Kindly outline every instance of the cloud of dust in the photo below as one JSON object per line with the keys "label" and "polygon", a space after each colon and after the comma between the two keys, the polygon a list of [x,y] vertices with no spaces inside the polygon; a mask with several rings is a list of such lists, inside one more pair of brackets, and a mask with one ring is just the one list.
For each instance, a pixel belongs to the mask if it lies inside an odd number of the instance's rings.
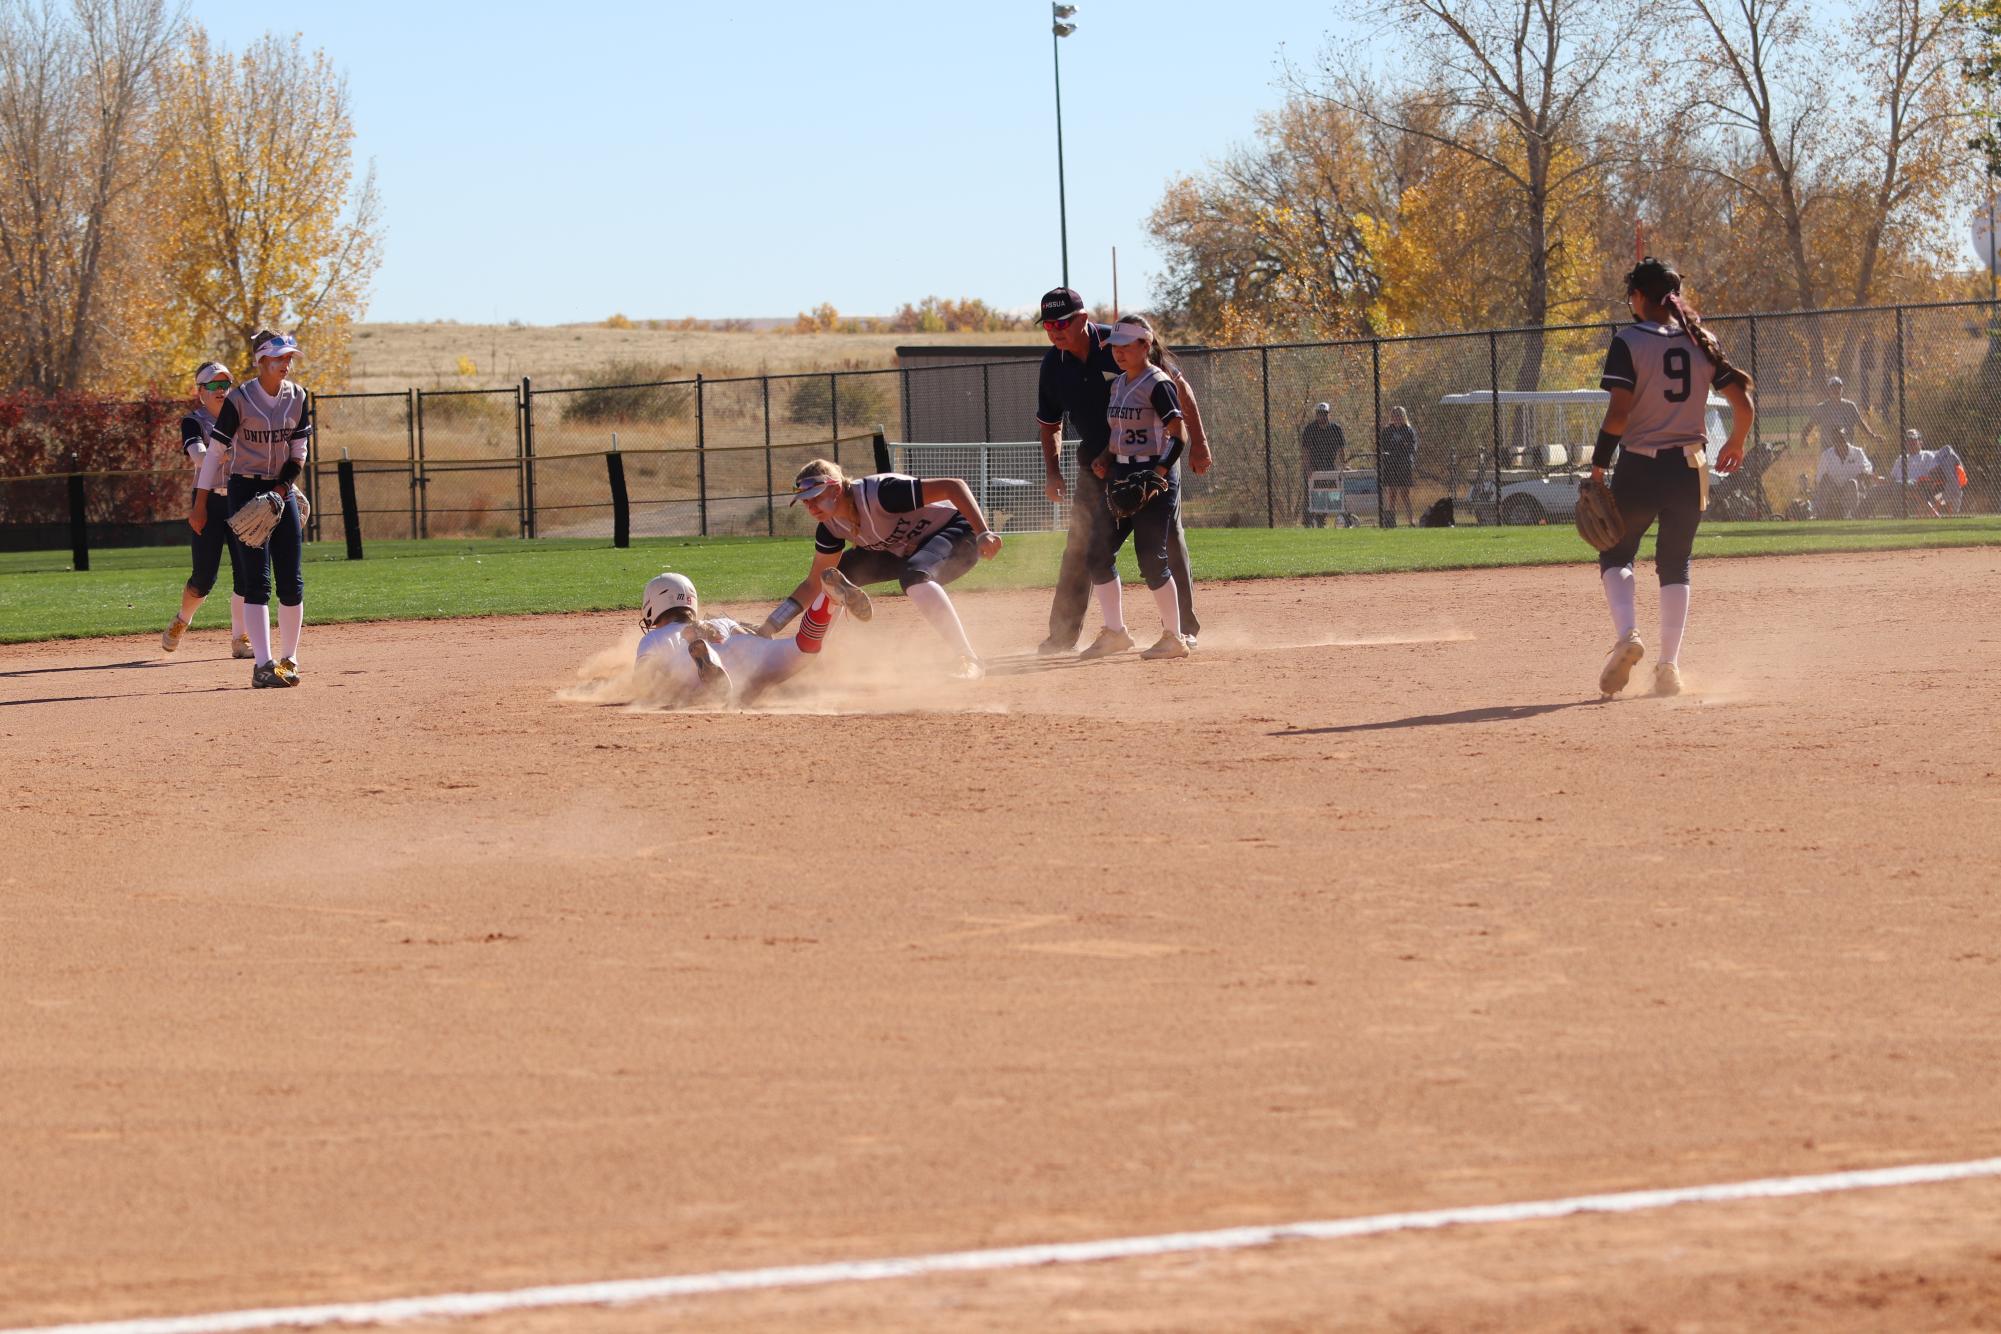
{"label": "cloud of dust", "polygon": [[[1005,713],[1006,704],[983,694],[982,684],[948,677],[949,655],[928,627],[861,624],[844,615],[837,620],[817,661],[806,664],[796,676],[767,689],[751,702],[731,705],[738,712],[834,715],[922,712]],[[656,675],[634,662],[641,631],[632,628],[618,642],[595,653],[577,669],[577,682],[556,692],[566,702],[602,705],[625,705],[636,711],[687,711],[668,697]]]}

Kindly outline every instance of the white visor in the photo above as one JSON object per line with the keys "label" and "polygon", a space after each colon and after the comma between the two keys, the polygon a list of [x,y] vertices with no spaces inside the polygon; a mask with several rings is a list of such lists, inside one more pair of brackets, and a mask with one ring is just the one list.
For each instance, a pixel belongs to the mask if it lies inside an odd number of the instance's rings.
{"label": "white visor", "polygon": [[280,334],[259,344],[255,352],[255,357],[259,360],[297,354],[300,348],[295,337]]}
{"label": "white visor", "polygon": [[1152,333],[1143,326],[1126,323],[1119,323],[1111,326],[1109,342],[1113,346],[1124,346],[1143,341],[1152,341]]}
{"label": "white visor", "polygon": [[791,503],[796,504],[802,501],[816,499],[839,484],[834,478],[822,476],[805,480],[797,484]]}

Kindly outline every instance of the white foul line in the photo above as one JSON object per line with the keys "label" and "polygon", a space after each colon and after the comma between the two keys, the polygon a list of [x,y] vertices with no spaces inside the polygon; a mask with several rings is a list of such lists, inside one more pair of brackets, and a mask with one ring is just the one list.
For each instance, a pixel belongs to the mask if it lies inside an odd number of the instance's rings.
{"label": "white foul line", "polygon": [[1078,1263],[1193,1252],[1242,1250],[1292,1240],[1335,1240],[1403,1231],[1552,1219],[1586,1213],[1635,1213],[1686,1204],[1781,1198],[2001,1176],[2001,1157],[1971,1161],[1889,1168],[1331,1220],[821,1264],[528,1288],[499,1292],[446,1294],[355,1303],[263,1309],[0,1330],[0,1334],[192,1334],[473,1317],[507,1311],[631,1303],[667,1298]]}

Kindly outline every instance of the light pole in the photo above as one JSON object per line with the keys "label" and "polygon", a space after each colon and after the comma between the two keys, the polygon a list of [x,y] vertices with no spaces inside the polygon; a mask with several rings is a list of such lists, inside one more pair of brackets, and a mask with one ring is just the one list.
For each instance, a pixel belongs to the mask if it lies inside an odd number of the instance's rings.
{"label": "light pole", "polygon": [[1067,206],[1065,196],[1062,135],[1060,78],[1060,40],[1076,31],[1077,24],[1065,21],[1076,15],[1077,6],[1073,4],[1052,3],[1052,50],[1055,75],[1055,93],[1059,195],[1059,222],[1062,262],[1062,280],[1065,287],[1069,286],[1067,255]]}

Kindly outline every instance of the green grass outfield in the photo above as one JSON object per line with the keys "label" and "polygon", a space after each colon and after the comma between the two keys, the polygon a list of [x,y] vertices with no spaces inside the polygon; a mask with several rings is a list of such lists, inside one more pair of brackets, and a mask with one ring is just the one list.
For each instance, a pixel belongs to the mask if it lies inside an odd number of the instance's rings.
{"label": "green grass outfield", "polygon": [[[306,550],[309,618],[313,623],[635,609],[645,580],[667,567],[689,574],[710,602],[777,602],[803,576],[812,554],[804,538],[639,539],[623,552],[600,540],[385,541],[368,544],[366,561],[347,562],[340,541],[315,543]],[[1583,564],[1589,552],[1569,526],[1433,529],[1192,529],[1189,533],[1193,565],[1203,579],[1271,578],[1550,564]],[[68,552],[0,553],[0,644],[158,631],[174,614],[190,560],[184,547],[93,551],[90,572],[74,573]],[[1947,520],[1707,524],[1698,532],[1698,558],[1966,546],[2001,545],[2001,516],[1967,516]],[[957,585],[968,588],[1049,587],[1062,549],[1060,533],[1011,535],[1002,554]],[[227,564],[215,594],[196,619],[200,627],[226,623]],[[1128,580],[1136,579],[1129,548],[1122,558]]]}

